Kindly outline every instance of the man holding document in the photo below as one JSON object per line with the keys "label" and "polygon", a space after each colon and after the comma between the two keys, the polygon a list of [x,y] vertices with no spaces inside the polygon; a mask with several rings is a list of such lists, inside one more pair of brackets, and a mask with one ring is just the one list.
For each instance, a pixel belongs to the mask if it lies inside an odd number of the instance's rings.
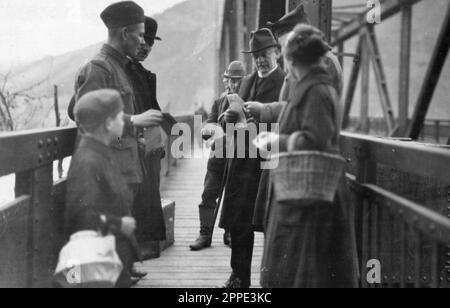
{"label": "man holding document", "polygon": [[[256,152],[256,148],[252,145],[252,141],[255,137],[248,136],[238,138],[244,129],[244,136],[251,131],[253,126],[256,136],[258,132],[254,124],[248,124],[247,128],[239,129],[246,126],[242,121],[242,111],[244,107],[244,102],[257,101],[264,103],[270,103],[278,100],[285,77],[283,70],[277,65],[280,54],[278,43],[269,29],[261,29],[252,33],[250,44],[250,50],[244,53],[252,53],[257,71],[243,79],[238,98],[229,95],[230,107],[224,115],[224,119],[226,123],[235,125],[236,130],[230,133],[235,135],[236,142],[235,155],[228,166],[228,176],[225,192],[220,227],[231,230],[232,252],[231,261],[232,273],[229,280],[225,283],[225,288],[249,288],[251,284],[251,268],[254,240],[254,231],[252,223],[253,215],[260,177],[262,160],[255,155],[248,155]],[[241,145],[242,140],[245,140],[245,144]]]}

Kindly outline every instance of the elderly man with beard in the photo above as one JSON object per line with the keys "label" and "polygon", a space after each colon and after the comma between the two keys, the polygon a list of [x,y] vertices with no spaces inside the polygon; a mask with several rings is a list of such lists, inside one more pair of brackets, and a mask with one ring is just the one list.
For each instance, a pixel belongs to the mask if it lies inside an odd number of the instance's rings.
{"label": "elderly man with beard", "polygon": [[[232,253],[231,262],[232,273],[224,288],[249,288],[251,284],[251,269],[254,241],[254,230],[252,222],[261,172],[261,159],[247,156],[243,158],[236,156],[244,149],[236,149],[235,156],[229,163],[227,185],[226,184],[220,227],[231,231]],[[250,50],[245,52],[253,55],[254,63],[257,70],[252,74],[243,79],[239,93],[243,101],[258,101],[264,103],[270,103],[278,100],[285,77],[283,70],[277,65],[280,55],[278,43],[270,30],[265,28],[252,32],[250,43]],[[239,119],[239,111],[229,108],[224,117],[226,123],[237,123]],[[246,139],[245,152],[251,152],[251,140]]]}
{"label": "elderly man with beard", "polygon": [[[133,1],[124,1],[110,5],[99,15],[108,29],[108,40],[96,57],[82,68],[76,79],[75,88],[75,95],[69,110],[69,114],[73,114],[73,110],[77,103],[85,94],[102,89],[113,89],[119,92],[124,105],[124,114],[123,118],[125,125],[122,136],[111,144],[111,156],[123,177],[128,188],[135,199],[136,189],[143,179],[143,172],[138,153],[138,137],[135,129],[150,127],[159,125],[162,120],[161,112],[152,110],[136,115],[135,109],[136,103],[133,89],[126,72],[129,59],[136,56],[139,47],[143,42],[145,31],[145,19],[144,10]],[[141,259],[140,252],[136,239],[133,234],[130,241],[131,245],[129,255],[124,262],[126,276],[133,276],[132,264]],[[146,273],[139,273],[138,277]]]}
{"label": "elderly man with beard", "polygon": [[[135,201],[133,207],[133,216],[137,222],[136,236],[140,246],[143,259],[146,260],[159,257],[160,251],[159,242],[166,239],[166,230],[161,200],[160,189],[160,183],[161,161],[165,154],[162,142],[161,130],[160,126],[147,129],[138,129],[139,143],[139,156],[144,169],[143,179],[143,183],[138,187]],[[161,111],[157,98],[157,78],[155,74],[145,68],[142,64],[149,56],[156,41],[161,41],[161,38],[157,36],[158,22],[152,18],[146,16],[145,21],[145,31],[144,40],[140,46],[137,54],[127,65],[129,77],[133,87],[136,99],[135,110],[137,114],[151,110],[156,111]]]}

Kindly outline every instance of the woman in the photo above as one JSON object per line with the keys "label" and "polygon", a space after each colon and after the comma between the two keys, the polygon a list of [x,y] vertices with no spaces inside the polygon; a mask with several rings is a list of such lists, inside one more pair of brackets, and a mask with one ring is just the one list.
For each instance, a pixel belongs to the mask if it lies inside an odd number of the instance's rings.
{"label": "woman", "polygon": [[[263,259],[261,285],[266,288],[292,288],[357,287],[356,245],[349,204],[345,199],[346,194],[344,178],[341,184],[334,203],[318,201],[305,201],[299,200],[286,203],[277,202],[277,194],[271,183],[265,246]],[[338,103],[338,95],[328,74],[322,64],[322,58],[329,51],[322,32],[311,26],[302,24],[296,27],[288,36],[284,50],[285,62],[295,86],[289,90],[288,101],[279,117],[280,135],[271,142],[279,142],[280,152],[287,152],[287,144],[293,144],[296,151],[320,151],[334,154],[339,153],[339,139],[341,123],[341,108]]]}

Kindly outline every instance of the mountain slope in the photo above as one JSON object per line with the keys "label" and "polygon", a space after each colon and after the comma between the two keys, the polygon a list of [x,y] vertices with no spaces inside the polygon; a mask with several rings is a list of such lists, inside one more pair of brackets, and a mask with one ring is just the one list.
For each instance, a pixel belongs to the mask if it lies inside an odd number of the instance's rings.
{"label": "mountain slope", "polygon": [[[215,2],[208,0],[190,0],[181,3],[154,17],[158,20],[159,24],[158,34],[163,38],[163,42],[156,42],[151,55],[144,65],[158,75],[158,98],[163,109],[168,110],[176,114],[190,113],[194,111],[194,103],[198,102],[207,104],[213,99],[214,81],[214,59],[215,55],[214,42],[214,36],[216,29]],[[61,110],[64,114],[68,103],[74,91],[74,83],[77,73],[82,66],[95,56],[103,44],[99,43],[66,54],[54,57],[48,57],[17,69],[12,73],[10,83],[11,87],[16,90],[25,89],[37,84],[29,93],[32,97],[53,97],[53,85],[58,85]],[[25,123],[18,123],[18,129],[52,126],[55,122],[53,114],[50,110],[53,103],[51,99],[43,98],[34,112],[31,121],[27,112],[35,101],[25,100],[20,100],[13,112],[21,122],[27,119]]]}

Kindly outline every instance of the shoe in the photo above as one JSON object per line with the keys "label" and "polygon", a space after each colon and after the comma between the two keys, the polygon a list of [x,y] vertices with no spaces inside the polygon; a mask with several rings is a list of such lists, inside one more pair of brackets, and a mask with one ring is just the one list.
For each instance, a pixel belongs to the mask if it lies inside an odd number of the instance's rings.
{"label": "shoe", "polygon": [[138,278],[131,278],[130,285],[132,287],[138,285],[139,283],[142,279]]}
{"label": "shoe", "polygon": [[148,274],[147,272],[142,272],[138,270],[135,268],[133,268],[130,272],[130,276],[133,278],[141,279],[145,278]]}
{"label": "shoe", "polygon": [[230,277],[229,279],[222,288],[229,289],[246,289],[250,288],[250,283],[245,283],[233,273]]}
{"label": "shoe", "polygon": [[231,248],[231,235],[229,231],[226,231],[223,236],[223,240],[225,245]]}
{"label": "shoe", "polygon": [[198,251],[211,247],[211,238],[208,236],[204,235],[200,235],[200,236],[193,244],[189,246],[192,251]]}

